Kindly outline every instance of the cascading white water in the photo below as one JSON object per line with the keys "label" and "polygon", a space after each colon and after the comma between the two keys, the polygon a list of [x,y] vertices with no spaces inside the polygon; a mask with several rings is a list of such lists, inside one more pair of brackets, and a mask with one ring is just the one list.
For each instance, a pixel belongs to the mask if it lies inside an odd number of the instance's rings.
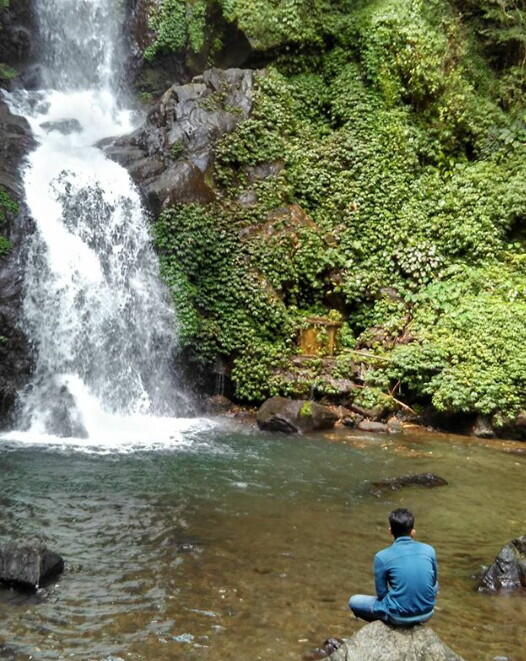
{"label": "cascading white water", "polygon": [[123,167],[107,159],[95,145],[102,138],[124,134],[131,131],[133,114],[120,105],[121,0],[34,0],[34,9],[39,31],[43,89],[36,91],[17,91],[7,99],[14,111],[27,117],[40,146],[30,155],[24,178],[27,205],[36,224],[36,231],[28,240],[25,264],[25,291],[23,327],[35,348],[36,367],[32,382],[20,397],[20,427],[35,434],[99,438],[134,432],[152,434],[151,415],[162,416],[167,430],[174,430],[167,418],[176,414],[179,397],[170,365],[174,342],[175,319],[165,291],[160,282],[156,257],[152,249],[147,220],[137,191]]}

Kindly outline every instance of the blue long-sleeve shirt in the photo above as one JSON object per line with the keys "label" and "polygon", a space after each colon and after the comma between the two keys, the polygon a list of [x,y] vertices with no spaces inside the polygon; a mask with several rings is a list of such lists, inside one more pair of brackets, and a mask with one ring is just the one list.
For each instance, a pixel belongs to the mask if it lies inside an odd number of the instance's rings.
{"label": "blue long-sleeve shirt", "polygon": [[411,617],[429,613],[433,610],[438,589],[438,574],[435,549],[431,546],[414,540],[408,536],[397,537],[392,545],[377,553],[374,560],[374,570],[376,591],[379,600],[374,607],[375,612],[397,617]]}

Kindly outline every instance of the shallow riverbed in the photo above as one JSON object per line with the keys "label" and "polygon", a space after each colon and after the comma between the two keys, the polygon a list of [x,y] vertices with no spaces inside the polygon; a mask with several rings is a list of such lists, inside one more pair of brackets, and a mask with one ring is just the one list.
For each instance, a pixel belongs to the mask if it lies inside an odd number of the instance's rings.
{"label": "shallow riverbed", "polygon": [[[265,434],[221,423],[185,433],[185,443],[171,448],[108,453],[89,447],[37,447],[3,441],[0,446],[0,537],[40,533],[50,547],[64,554],[68,570],[58,582],[34,597],[20,596],[7,589],[0,589],[0,640],[5,646],[0,658],[101,660],[124,659],[156,661],[205,659],[214,661],[296,659],[329,636],[349,635],[361,625],[349,617],[346,604],[349,593],[372,591],[371,560],[375,551],[389,543],[385,515],[396,506],[408,506],[417,513],[417,537],[435,545],[439,556],[441,593],[432,626],[446,642],[469,661],[487,661],[503,655],[511,661],[526,661],[526,598],[517,595],[494,597],[475,593],[473,577],[483,563],[489,562],[507,539],[526,533],[522,504],[526,456],[505,452],[526,446],[495,441],[481,443],[468,438],[417,433],[386,437],[340,431],[318,438],[296,438]],[[377,498],[367,493],[365,480],[433,470],[451,483],[440,489],[409,488]]]}

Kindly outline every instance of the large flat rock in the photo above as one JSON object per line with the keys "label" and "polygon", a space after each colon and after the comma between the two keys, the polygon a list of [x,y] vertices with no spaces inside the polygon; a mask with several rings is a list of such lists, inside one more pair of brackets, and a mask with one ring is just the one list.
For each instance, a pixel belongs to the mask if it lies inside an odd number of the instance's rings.
{"label": "large flat rock", "polygon": [[442,642],[435,632],[427,626],[420,625],[408,628],[393,628],[378,621],[365,626],[348,640],[338,649],[327,658],[331,661],[463,661],[463,659]]}

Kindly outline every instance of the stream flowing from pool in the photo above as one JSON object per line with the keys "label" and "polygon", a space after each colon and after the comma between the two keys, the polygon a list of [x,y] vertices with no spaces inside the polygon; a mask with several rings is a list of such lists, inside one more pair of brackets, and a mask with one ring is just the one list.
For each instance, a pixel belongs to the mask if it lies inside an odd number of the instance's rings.
{"label": "stream flowing from pool", "polygon": [[[522,502],[526,457],[520,444],[494,441],[483,444],[472,439],[451,436],[412,434],[385,437],[341,431],[322,438],[295,438],[260,433],[224,423],[211,430],[187,432],[187,445],[166,450],[103,454],[83,449],[30,448],[5,440],[0,445],[0,533],[2,538],[42,533],[48,546],[64,554],[67,570],[59,580],[32,598],[0,588],[0,658],[47,661],[52,659],[162,661],[242,661],[296,659],[329,636],[348,636],[361,625],[347,613],[346,602],[350,592],[370,592],[373,588],[371,565],[374,552],[388,544],[386,514],[397,505],[415,509],[417,537],[434,545],[438,552],[441,589],[432,628],[467,661],[492,661],[496,657],[526,661],[526,599],[519,595],[488,596],[474,591],[474,576],[505,542],[525,532]],[[433,489],[413,487],[375,497],[368,492],[366,480],[432,470],[449,481],[449,486]]]}

